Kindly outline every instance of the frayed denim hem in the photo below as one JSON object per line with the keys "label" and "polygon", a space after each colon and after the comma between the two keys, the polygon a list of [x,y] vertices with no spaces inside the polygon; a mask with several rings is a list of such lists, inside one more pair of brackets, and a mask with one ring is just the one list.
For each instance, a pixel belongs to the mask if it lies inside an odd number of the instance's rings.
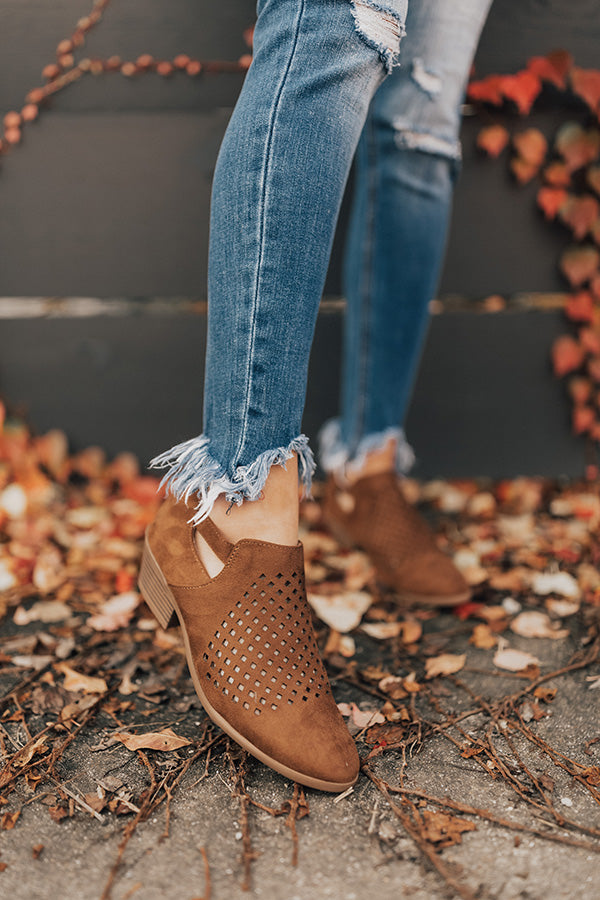
{"label": "frayed denim hem", "polygon": [[319,462],[325,472],[342,475],[362,467],[369,452],[383,447],[390,438],[394,438],[397,442],[396,459],[396,470],[399,475],[406,475],[414,464],[416,459],[412,446],[408,443],[403,429],[399,427],[390,427],[382,431],[366,435],[361,439],[355,451],[351,454],[341,435],[341,431],[339,419],[335,418],[325,422],[318,433],[319,451]]}
{"label": "frayed denim hem", "polygon": [[241,505],[243,501],[259,499],[271,467],[276,463],[286,468],[285,463],[295,452],[298,456],[298,478],[303,487],[303,498],[310,497],[315,460],[306,435],[301,434],[288,444],[263,452],[249,466],[237,466],[232,478],[209,452],[210,439],[202,434],[179,444],[153,458],[148,464],[149,468],[170,468],[161,480],[158,489],[164,486],[169,493],[178,500],[188,501],[191,495],[196,494],[199,500],[195,513],[187,522],[197,525],[209,516],[216,498],[223,493],[229,502]]}

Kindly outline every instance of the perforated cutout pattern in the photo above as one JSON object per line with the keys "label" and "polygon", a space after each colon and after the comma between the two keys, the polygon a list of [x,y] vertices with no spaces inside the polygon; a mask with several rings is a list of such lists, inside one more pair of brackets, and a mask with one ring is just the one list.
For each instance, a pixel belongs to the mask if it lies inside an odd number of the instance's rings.
{"label": "perforated cutout pattern", "polygon": [[[380,556],[387,564],[395,560],[398,564],[424,551],[435,548],[434,537],[417,511],[406,499],[395,475],[390,475],[384,490],[380,490],[367,498],[371,505],[368,516],[355,515],[355,521],[368,523],[368,534],[360,535],[359,540],[364,538],[370,549],[376,556]],[[339,504],[336,490],[336,500]]]}
{"label": "perforated cutout pattern", "polygon": [[276,711],[283,704],[305,703],[330,692],[329,683],[316,644],[301,573],[294,571],[288,575],[279,572],[271,577],[261,573],[247,589],[215,631],[203,655],[206,671],[205,676],[217,690],[247,711],[259,716],[266,710]]}

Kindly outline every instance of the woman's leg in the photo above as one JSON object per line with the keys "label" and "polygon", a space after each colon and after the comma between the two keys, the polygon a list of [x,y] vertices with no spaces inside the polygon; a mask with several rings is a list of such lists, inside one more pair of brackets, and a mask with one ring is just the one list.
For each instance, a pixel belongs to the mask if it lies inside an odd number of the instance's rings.
{"label": "woman's leg", "polygon": [[[429,320],[428,305],[436,288],[443,259],[452,193],[460,162],[460,109],[471,63],[491,0],[420,0],[409,7],[399,65],[374,96],[357,152],[355,190],[345,254],[344,291],[347,299],[340,417],[327,423],[320,433],[320,461],[326,471],[362,472],[368,454],[379,456],[381,464],[406,473],[415,459],[402,429]],[[390,441],[396,449],[390,454]]]}
{"label": "woman's leg", "polygon": [[[213,509],[222,522],[227,507],[260,497],[272,465],[297,456],[300,481],[308,491],[314,464],[311,450],[301,430],[309,353],[342,194],[371,98],[395,60],[404,27],[406,0],[275,0],[260,0],[254,39],[254,57],[220,150],[213,186],[209,262],[209,305],[203,433],[155,457],[150,465],[170,468],[161,481],[176,498],[199,497],[194,521],[201,522]],[[281,497],[289,498],[289,482],[284,482],[281,494],[267,490],[277,509],[285,505]],[[244,528],[250,528],[257,504],[245,504],[245,513]],[[288,504],[288,525],[297,514]]]}
{"label": "woman's leg", "polygon": [[[296,538],[298,487],[279,466],[296,456],[300,479],[308,489],[314,463],[305,436],[300,433],[309,353],[342,192],[371,97],[395,58],[403,27],[405,0],[384,0],[384,6],[362,0],[261,0],[255,34],[255,55],[220,151],[213,191],[209,272],[209,313],[203,434],[160,455],[152,463],[171,467],[164,480],[171,491],[147,531],[140,575],[141,590],[164,627],[177,615],[195,688],[206,712],[230,736],[251,753],[292,780],[320,789],[340,792],[353,785],[359,773],[357,750],[334,700],[319,653],[307,601],[302,544]],[[286,515],[287,541],[268,529],[269,519]],[[213,519],[226,514],[217,504],[240,504],[223,528]],[[199,501],[192,517],[186,499]],[[206,562],[210,547],[215,568]]]}

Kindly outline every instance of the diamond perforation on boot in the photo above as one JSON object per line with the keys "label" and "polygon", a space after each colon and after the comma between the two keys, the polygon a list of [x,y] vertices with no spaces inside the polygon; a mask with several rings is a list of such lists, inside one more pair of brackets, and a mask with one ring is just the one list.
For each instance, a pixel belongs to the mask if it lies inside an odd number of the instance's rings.
{"label": "diamond perforation on boot", "polygon": [[270,578],[264,573],[258,577],[217,627],[202,657],[207,665],[206,677],[224,696],[259,716],[266,708],[275,711],[284,699],[290,706],[301,699],[305,702],[328,691],[329,685],[316,644],[308,609],[297,601],[304,594],[301,574],[295,571],[286,576],[280,572]]}

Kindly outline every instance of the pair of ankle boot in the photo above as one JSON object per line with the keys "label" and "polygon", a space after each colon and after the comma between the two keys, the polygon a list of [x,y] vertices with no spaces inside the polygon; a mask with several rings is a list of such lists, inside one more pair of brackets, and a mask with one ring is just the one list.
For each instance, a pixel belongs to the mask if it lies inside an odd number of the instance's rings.
{"label": "pair of ankle boot", "polygon": [[[335,703],[315,638],[306,594],[302,543],[291,546],[250,538],[231,543],[209,518],[196,527],[224,567],[212,578],[199,558],[190,519],[194,507],[169,496],[165,499],[153,523],[147,529],[139,579],[140,591],[163,627],[180,624],[189,669],[197,693],[207,714],[221,729],[262,762],[294,781],[320,790],[343,791],[356,781],[360,765],[356,748]],[[380,579],[406,601],[432,605],[452,605],[468,599],[469,588],[449,558],[437,548],[432,532],[411,505],[406,502],[393,472],[363,477],[347,488],[340,488],[331,477],[327,482],[323,506],[325,522],[342,539],[369,552]]]}

